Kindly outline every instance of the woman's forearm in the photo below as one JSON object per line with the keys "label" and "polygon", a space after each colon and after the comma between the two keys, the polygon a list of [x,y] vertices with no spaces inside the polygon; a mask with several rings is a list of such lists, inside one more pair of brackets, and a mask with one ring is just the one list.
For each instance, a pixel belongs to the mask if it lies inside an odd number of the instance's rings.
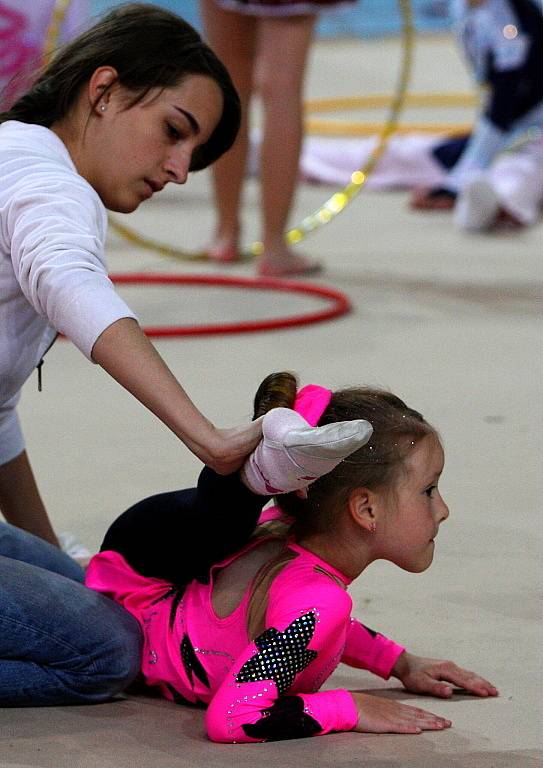
{"label": "woman's forearm", "polygon": [[182,440],[189,449],[205,463],[220,472],[227,473],[238,468],[245,457],[259,440],[260,426],[254,423],[238,430],[219,430],[197,409],[157,351],[147,338],[135,320],[124,318],[112,324],[99,336],[92,349],[92,357],[108,373],[153,413]]}
{"label": "woman's forearm", "polygon": [[23,529],[47,541],[56,546],[60,546],[50,522],[44,505],[38,490],[27,454],[23,452],[13,459],[0,467],[0,510],[8,523]]}

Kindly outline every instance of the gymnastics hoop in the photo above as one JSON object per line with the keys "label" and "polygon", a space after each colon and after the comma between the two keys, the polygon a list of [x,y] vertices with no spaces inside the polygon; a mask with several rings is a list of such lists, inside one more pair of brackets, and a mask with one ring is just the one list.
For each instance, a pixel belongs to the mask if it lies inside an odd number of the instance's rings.
{"label": "gymnastics hoop", "polygon": [[269,290],[315,296],[331,303],[328,308],[303,314],[280,317],[262,320],[215,324],[179,326],[155,326],[142,328],[146,335],[152,338],[176,338],[180,337],[248,333],[291,328],[325,321],[342,316],[351,310],[350,301],[343,293],[335,289],[318,285],[271,278],[267,279],[208,275],[187,275],[152,273],[110,274],[111,279],[115,285],[180,285],[223,286],[264,291]]}
{"label": "gymnastics hoop", "polygon": [[[393,97],[388,94],[373,94],[362,96],[330,97],[308,100],[305,105],[305,113],[318,112],[329,112],[350,109],[378,109],[390,106]],[[411,92],[405,95],[404,107],[469,107],[476,106],[479,101],[476,94],[469,92],[441,92]]]}
{"label": "gymnastics hoop", "polygon": [[[412,66],[414,32],[412,8],[410,0],[396,0],[402,19],[401,37],[402,43],[401,69],[395,94],[391,99],[389,115],[380,132],[377,144],[364,166],[352,173],[350,182],[330,197],[316,210],[304,218],[300,224],[288,230],[285,234],[286,241],[293,245],[302,241],[307,235],[328,223],[340,213],[361,191],[382,155],[392,134],[396,131],[400,114],[406,97]],[[204,251],[190,252],[175,248],[143,236],[130,227],[121,224],[109,216],[110,227],[122,237],[137,246],[154,251],[161,255],[183,261],[209,260]],[[46,39],[45,58],[51,54],[58,43],[60,28],[72,0],[56,0],[52,18]],[[264,246],[259,240],[251,244],[248,249],[248,257],[260,255]]]}
{"label": "gymnastics hoop", "polygon": [[[337,136],[364,136],[378,134],[382,127],[382,121],[378,122],[343,120],[314,117],[308,117],[305,122],[306,133],[312,135]],[[391,98],[389,94],[377,94],[366,96],[336,97],[309,100],[305,105],[306,114],[317,112],[329,112],[356,109],[374,110],[390,106]],[[403,107],[476,107],[480,100],[476,93],[462,92],[427,92],[415,93],[407,93]],[[428,123],[402,122],[397,125],[395,134],[424,133],[445,133],[451,136],[466,134],[473,128],[470,123]]]}

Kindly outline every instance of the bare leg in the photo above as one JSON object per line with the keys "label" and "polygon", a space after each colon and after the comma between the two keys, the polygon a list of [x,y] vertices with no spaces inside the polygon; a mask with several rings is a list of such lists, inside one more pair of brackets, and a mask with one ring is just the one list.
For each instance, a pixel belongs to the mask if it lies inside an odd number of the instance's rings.
{"label": "bare leg", "polygon": [[259,21],[259,45],[257,57],[258,86],[264,105],[264,125],[261,155],[261,174],[264,252],[259,265],[259,273],[269,275],[293,274],[314,271],[319,265],[291,251],[285,242],[284,235],[296,187],[303,132],[303,86],[308,52],[315,24],[314,15],[282,18],[264,18]]}
{"label": "bare leg", "polygon": [[233,148],[213,166],[215,202],[218,219],[213,242],[207,250],[210,257],[216,261],[229,262],[237,259],[240,233],[240,209],[242,190],[246,167],[248,144],[248,111],[252,88],[253,68],[256,43],[257,19],[237,13],[225,11],[218,7],[213,0],[201,0],[201,10],[209,44],[228,69],[240,96],[242,107],[242,122],[239,134]]}

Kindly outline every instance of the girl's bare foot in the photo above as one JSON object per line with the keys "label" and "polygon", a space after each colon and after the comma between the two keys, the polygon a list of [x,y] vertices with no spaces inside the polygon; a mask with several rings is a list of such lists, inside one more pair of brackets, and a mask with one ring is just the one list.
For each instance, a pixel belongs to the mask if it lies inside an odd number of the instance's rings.
{"label": "girl's bare foot", "polygon": [[321,263],[317,261],[301,255],[286,251],[283,253],[270,255],[264,254],[259,261],[257,267],[257,274],[261,277],[282,277],[301,276],[315,274],[322,271],[323,268]]}
{"label": "girl's bare foot", "polygon": [[237,238],[227,237],[217,237],[212,244],[206,251],[209,260],[218,263],[227,264],[239,261],[241,257],[238,246],[238,242]]}
{"label": "girl's bare foot", "polygon": [[410,201],[410,208],[417,210],[452,210],[455,205],[456,197],[455,193],[445,188],[418,188],[413,191]]}
{"label": "girl's bare foot", "polygon": [[517,218],[509,211],[502,207],[500,207],[497,214],[492,228],[496,231],[500,232],[517,231],[525,227],[524,223]]}

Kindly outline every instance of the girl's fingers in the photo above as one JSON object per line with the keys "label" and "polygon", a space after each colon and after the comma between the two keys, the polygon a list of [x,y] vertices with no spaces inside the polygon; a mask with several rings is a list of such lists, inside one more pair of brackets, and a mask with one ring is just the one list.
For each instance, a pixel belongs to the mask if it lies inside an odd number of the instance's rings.
{"label": "girl's fingers", "polygon": [[498,690],[488,681],[474,674],[468,682],[466,689],[481,696],[498,696]]}
{"label": "girl's fingers", "polygon": [[418,717],[415,721],[418,725],[424,729],[439,729],[443,728],[450,727],[451,721],[445,719],[440,717],[434,716],[436,717]]}
{"label": "girl's fingers", "polygon": [[450,727],[451,721],[422,709],[416,707],[412,707],[408,705],[402,705],[406,708],[401,713],[403,718],[424,730],[433,729],[440,729]]}
{"label": "girl's fingers", "polygon": [[360,718],[356,729],[362,732],[411,734],[416,734],[426,730],[442,730],[451,726],[451,722],[445,718],[439,716],[420,708],[411,705],[370,696],[363,694],[359,695],[353,694],[359,708]]}
{"label": "girl's fingers", "polygon": [[418,680],[416,685],[415,685],[410,689],[416,692],[426,693],[441,698],[451,698],[454,687],[447,683],[435,678],[428,674],[425,675],[425,676]]}
{"label": "girl's fingers", "polygon": [[439,673],[440,679],[450,682],[472,693],[482,696],[494,696],[498,695],[498,691],[492,684],[476,674],[467,670],[460,668],[453,664],[445,665]]}
{"label": "girl's fingers", "polygon": [[395,727],[394,732],[402,734],[420,734],[423,729],[416,725],[402,724]]}

